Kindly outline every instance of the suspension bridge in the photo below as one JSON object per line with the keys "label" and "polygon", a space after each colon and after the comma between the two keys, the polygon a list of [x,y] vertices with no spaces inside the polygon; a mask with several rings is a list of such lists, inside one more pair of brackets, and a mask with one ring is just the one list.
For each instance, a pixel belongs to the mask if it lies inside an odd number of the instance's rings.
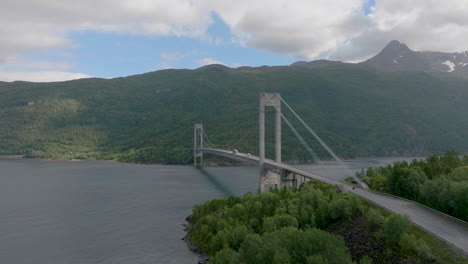
{"label": "suspension bridge", "polygon": [[[319,157],[281,110],[283,104],[329,155],[345,168],[345,164],[317,134],[289,105],[278,93],[259,93],[258,140],[250,140],[250,144],[258,144],[258,149],[250,147],[252,151],[247,153],[241,152],[236,148],[243,137],[239,136],[238,141],[233,144],[229,143],[223,146],[213,144],[204,129],[202,123],[196,123],[194,127],[194,140],[193,155],[195,166],[204,166],[203,153],[207,153],[251,164],[258,164],[259,170],[259,188],[261,192],[274,188],[281,188],[285,186],[296,188],[304,182],[311,179],[334,185],[339,192],[351,192],[371,202],[392,212],[409,216],[412,222],[450,244],[464,255],[468,257],[468,223],[458,220],[426,207],[397,197],[376,193],[368,190],[368,186],[351,172],[350,176],[357,182],[357,188],[346,183],[303,170],[282,162],[281,152],[282,120],[288,126],[294,135],[315,161],[320,161]],[[265,154],[266,133],[265,128],[265,109],[271,106],[274,110],[274,158],[267,158]],[[258,152],[258,156],[253,154]]]}

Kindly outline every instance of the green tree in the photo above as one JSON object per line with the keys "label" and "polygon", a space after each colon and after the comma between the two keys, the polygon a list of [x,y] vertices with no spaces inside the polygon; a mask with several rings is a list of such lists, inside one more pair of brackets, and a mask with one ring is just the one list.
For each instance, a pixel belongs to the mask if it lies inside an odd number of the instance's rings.
{"label": "green tree", "polygon": [[408,216],[396,215],[391,215],[386,221],[383,225],[383,235],[386,243],[388,247],[393,248],[397,248],[399,243],[402,236],[409,231],[410,227],[410,222]]}
{"label": "green tree", "polygon": [[440,158],[442,166],[444,169],[444,173],[447,174],[449,173],[455,168],[462,166],[462,162],[459,157],[457,152],[453,151],[448,151],[444,153],[444,155]]}
{"label": "green tree", "polygon": [[427,182],[421,189],[421,198],[423,203],[435,209],[462,219],[463,220],[468,220],[468,181],[463,181],[459,182],[451,181],[444,177],[441,178]]}
{"label": "green tree", "polygon": [[312,264],[329,264],[329,261],[321,255],[312,255],[307,257],[307,262],[305,263]]}
{"label": "green tree", "polygon": [[243,261],[247,264],[258,264],[257,259],[263,243],[262,238],[257,234],[251,234],[247,236],[246,236],[239,250],[239,254],[240,254]]}
{"label": "green tree", "polygon": [[466,166],[468,166],[468,155],[464,155],[463,158],[463,164]]}
{"label": "green tree", "polygon": [[311,256],[319,256],[324,259],[324,263],[334,263],[341,264],[352,263],[348,250],[346,247],[342,238],[330,234],[324,231],[316,229],[309,229],[304,231],[291,227],[285,227],[285,228],[269,233],[265,233],[262,237],[263,244],[260,253],[258,254],[257,263],[273,263],[274,256],[276,251],[282,248],[286,249],[290,257],[292,263],[307,263]]}
{"label": "green tree", "polygon": [[424,169],[429,179],[434,179],[438,177],[443,174],[444,171],[440,160],[439,156],[435,155],[432,155],[427,158],[427,164],[425,168]]}
{"label": "green tree", "polygon": [[248,229],[245,225],[241,224],[236,224],[228,233],[228,237],[229,245],[232,249],[237,250],[239,249],[241,244],[249,233]]}
{"label": "green tree", "polygon": [[286,248],[278,248],[274,254],[272,264],[290,264],[291,262],[291,258]]}
{"label": "green tree", "polygon": [[223,249],[224,248],[229,247],[229,238],[227,232],[226,232],[223,230],[220,231],[216,233],[211,241],[211,248],[212,252],[217,252]]}
{"label": "green tree", "polygon": [[240,258],[238,253],[235,251],[229,248],[225,248],[220,251],[212,258],[209,260],[209,264],[241,264]]}
{"label": "green tree", "polygon": [[400,246],[402,250],[408,253],[416,255],[418,258],[424,261],[430,261],[435,259],[427,244],[423,239],[419,239],[414,236],[414,235],[404,233],[406,234],[403,234],[399,242],[399,246]]}
{"label": "green tree", "polygon": [[272,232],[276,230],[280,229],[284,227],[293,227],[297,228],[298,226],[298,222],[296,218],[290,215],[286,214],[282,215],[276,215],[272,217],[268,217],[264,219],[263,227],[263,231],[266,232]]}
{"label": "green tree", "polygon": [[379,211],[372,208],[371,208],[367,211],[366,216],[367,224],[371,227],[377,227],[383,224],[384,220],[385,220],[384,218]]}
{"label": "green tree", "polygon": [[456,168],[450,173],[446,177],[452,181],[460,182],[464,181],[468,181],[468,165],[467,167],[463,167],[461,166],[457,168]]}
{"label": "green tree", "polygon": [[329,207],[329,212],[330,218],[335,220],[344,219],[350,219],[355,216],[362,214],[364,207],[360,199],[353,194],[347,194],[337,198],[332,201]]}

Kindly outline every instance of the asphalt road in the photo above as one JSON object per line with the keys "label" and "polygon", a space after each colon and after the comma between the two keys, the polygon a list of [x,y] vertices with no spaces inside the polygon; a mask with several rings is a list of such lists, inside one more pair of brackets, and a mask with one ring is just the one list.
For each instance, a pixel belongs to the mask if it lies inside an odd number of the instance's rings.
{"label": "asphalt road", "polygon": [[386,209],[395,213],[408,216],[413,223],[425,230],[455,247],[468,257],[468,225],[451,217],[440,214],[422,206],[402,199],[385,195],[375,193],[361,189],[353,189],[349,186],[345,186],[348,190]]}

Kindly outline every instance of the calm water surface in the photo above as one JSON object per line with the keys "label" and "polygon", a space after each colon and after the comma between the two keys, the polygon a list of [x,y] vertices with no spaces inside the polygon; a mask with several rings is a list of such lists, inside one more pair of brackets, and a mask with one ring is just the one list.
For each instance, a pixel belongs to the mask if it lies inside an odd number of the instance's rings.
{"label": "calm water surface", "polygon": [[[201,170],[188,166],[142,165],[100,161],[83,161],[77,162],[67,161],[19,160],[0,160],[0,263],[17,264],[43,263],[52,264],[83,264],[106,263],[112,264],[187,263],[197,263],[197,256],[191,253],[181,239],[185,234],[182,226],[193,205],[215,198],[231,195],[241,195],[247,192],[256,190],[258,169],[254,167],[212,167]],[[322,165],[300,165],[302,168],[324,176],[342,179],[344,170],[333,162]],[[368,167],[385,165],[396,159],[386,159],[364,160],[346,162],[353,171]]]}

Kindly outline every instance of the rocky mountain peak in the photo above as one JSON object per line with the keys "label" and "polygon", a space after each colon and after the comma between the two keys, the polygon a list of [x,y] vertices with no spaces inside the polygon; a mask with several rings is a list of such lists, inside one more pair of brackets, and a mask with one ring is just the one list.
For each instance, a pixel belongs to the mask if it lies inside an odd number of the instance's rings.
{"label": "rocky mountain peak", "polygon": [[389,71],[419,71],[435,73],[452,73],[461,77],[468,77],[468,52],[449,53],[429,51],[414,51],[408,48],[406,44],[393,40],[385,46],[381,52],[372,58],[361,63],[362,64],[371,66],[380,70]]}
{"label": "rocky mountain peak", "polygon": [[411,52],[413,51],[409,49],[407,45],[396,40],[392,40],[391,42],[387,44],[381,52],[383,54],[397,54],[407,52]]}
{"label": "rocky mountain peak", "polygon": [[381,70],[390,71],[425,71],[429,69],[429,66],[426,58],[419,53],[409,49],[407,45],[396,40],[394,40],[387,44],[381,52],[372,58],[362,63],[368,65],[372,66]]}

